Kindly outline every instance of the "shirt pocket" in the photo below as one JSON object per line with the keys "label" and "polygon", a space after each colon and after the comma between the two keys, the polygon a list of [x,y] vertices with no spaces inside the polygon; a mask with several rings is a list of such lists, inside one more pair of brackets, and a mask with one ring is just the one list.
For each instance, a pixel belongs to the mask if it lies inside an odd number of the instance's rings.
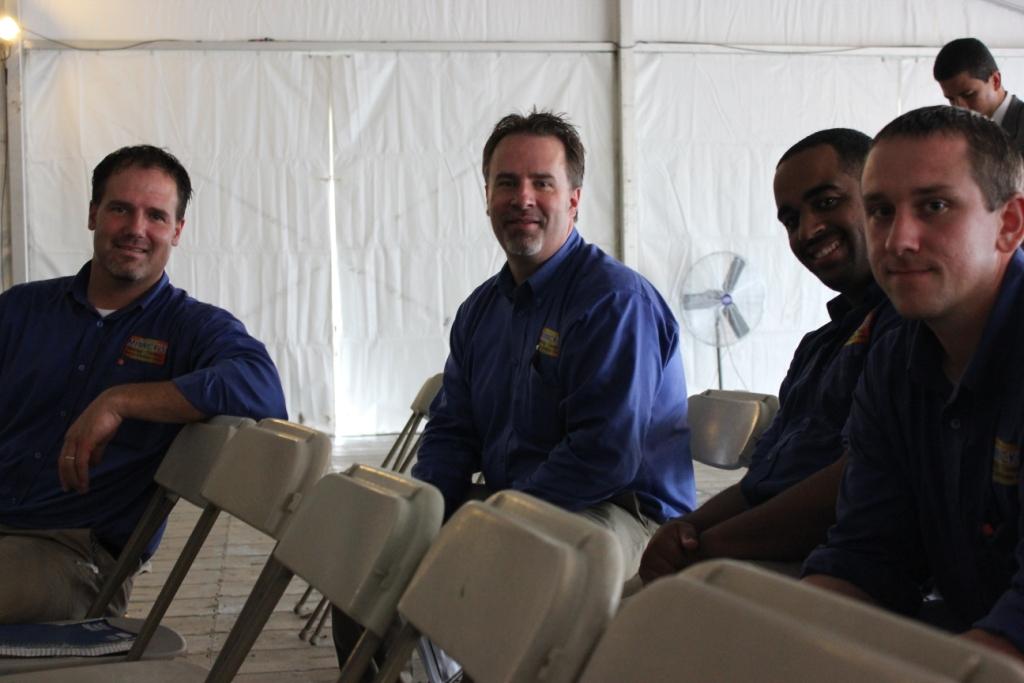
{"label": "shirt pocket", "polygon": [[564,417],[560,414],[561,390],[558,374],[558,360],[536,352],[529,364],[518,398],[516,409],[516,430],[537,448],[549,449],[562,439],[565,430]]}

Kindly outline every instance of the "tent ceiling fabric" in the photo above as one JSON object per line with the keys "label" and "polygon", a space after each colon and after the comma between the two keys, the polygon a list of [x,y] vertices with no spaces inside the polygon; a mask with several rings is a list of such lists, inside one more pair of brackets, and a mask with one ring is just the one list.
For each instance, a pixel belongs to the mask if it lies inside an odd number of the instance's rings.
{"label": "tent ceiling fabric", "polygon": [[[40,34],[60,40],[133,41],[165,39],[225,41],[271,38],[282,41],[432,41],[436,42],[499,41],[606,42],[618,40],[618,0],[519,0],[512,2],[481,0],[181,0],[170,2],[130,0],[20,0],[22,23]],[[961,35],[982,35],[990,47],[1019,48],[1024,19],[1013,5],[1024,7],[1023,0],[692,0],[631,0],[634,7],[633,30],[638,41],[795,46],[936,46]]]}
{"label": "tent ceiling fabric", "polygon": [[[168,268],[173,281],[199,298],[229,308],[267,344],[283,375],[292,418],[344,435],[395,431],[404,423],[415,390],[444,363],[450,326],[460,301],[503,263],[485,213],[479,154],[492,124],[503,114],[537,105],[567,112],[580,127],[589,154],[580,225],[584,237],[616,252],[619,114],[616,54],[604,47],[460,51],[457,45],[331,50],[321,52],[177,49],[92,52],[30,48],[25,59],[24,106],[30,279],[74,273],[92,250],[86,224],[89,171],[103,155],[120,145],[147,142],[169,147],[190,168],[197,190],[182,240]],[[930,74],[933,46],[969,31],[1011,49],[1024,24],[1021,14],[984,0],[821,2],[773,0],[734,2],[635,0],[635,31],[640,40],[892,46],[864,53],[774,54],[696,46],[647,44],[635,56],[635,157],[637,266],[662,292],[681,320],[681,283],[691,264],[710,251],[736,250],[769,284],[764,318],[751,335],[729,349],[724,358],[725,385],[775,393],[800,336],[823,322],[829,292],[794,261],[775,215],[770,183],[776,160],[788,145],[815,129],[845,125],[872,133],[901,110],[942,101]],[[50,37],[71,40],[235,40],[259,35],[291,40],[437,40],[614,41],[616,4],[585,0],[551,3],[409,2],[186,0],[178,2],[21,0],[25,26]],[[715,352],[683,331],[683,356],[691,392],[715,385]],[[1009,90],[1024,93],[1024,52],[1010,49],[998,57]]]}

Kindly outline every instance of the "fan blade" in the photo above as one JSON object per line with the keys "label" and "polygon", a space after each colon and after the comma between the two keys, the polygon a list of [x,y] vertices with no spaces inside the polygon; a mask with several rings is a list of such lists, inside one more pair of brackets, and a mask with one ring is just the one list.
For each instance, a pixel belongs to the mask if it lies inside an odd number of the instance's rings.
{"label": "fan blade", "polygon": [[742,257],[735,255],[730,265],[723,287],[724,291],[731,293],[734,289],[741,274],[745,267],[746,263]]}
{"label": "fan blade", "polygon": [[737,307],[733,305],[729,305],[724,308],[724,314],[737,338],[738,339],[743,337],[749,333],[750,329]]}
{"label": "fan blade", "polygon": [[688,294],[684,294],[682,304],[684,309],[694,309],[709,308],[721,305],[724,292],[717,290],[706,290],[703,292]]}

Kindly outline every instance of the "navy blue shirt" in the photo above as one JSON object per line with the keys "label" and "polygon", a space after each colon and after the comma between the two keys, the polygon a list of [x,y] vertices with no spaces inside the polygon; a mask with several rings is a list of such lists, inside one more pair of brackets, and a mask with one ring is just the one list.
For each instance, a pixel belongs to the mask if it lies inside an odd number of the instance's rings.
{"label": "navy blue shirt", "polygon": [[441,488],[449,515],[464,500],[473,472],[483,470],[488,488],[521,490],[575,512],[625,493],[635,493],[643,512],[659,522],[693,509],[695,493],[686,410],[686,390],[680,353],[678,325],[663,299],[643,277],[583,241],[574,228],[563,247],[517,288],[507,266],[473,292],[461,306],[453,326],[442,391],[435,400],[413,475]]}
{"label": "navy blue shirt", "polygon": [[67,428],[102,391],[114,385],[172,380],[192,406],[207,416],[222,414],[253,417],[286,417],[285,403],[277,372],[263,345],[248,335],[243,325],[226,311],[195,300],[171,285],[166,275],[144,295],[127,307],[102,318],[86,298],[90,266],[88,262],[76,276],[18,285],[0,295],[0,467],[0,523],[11,527],[44,529],[91,528],[102,543],[115,550],[124,545],[151,495],[153,474],[181,425],[125,420],[106,447],[101,462],[90,470],[89,492],[61,491],[57,471],[58,458]]}
{"label": "navy blue shirt", "polygon": [[853,306],[841,295],[828,302],[830,322],[801,339],[779,393],[780,409],[772,423],[757,442],[749,470],[741,481],[741,491],[751,505],[758,505],[837,460],[843,452],[842,431],[848,417],[853,394],[873,342],[899,324],[901,320],[879,287],[872,283],[860,304]]}
{"label": "navy blue shirt", "polygon": [[809,555],[803,573],[832,575],[855,584],[884,606],[911,615],[920,608],[922,584],[931,577],[963,630],[976,626],[1006,637],[1024,651],[1024,549],[1020,541],[1020,452],[1024,439],[1024,301],[1024,255],[1018,250],[1011,260],[978,347],[957,387],[948,382],[942,369],[943,351],[931,331],[922,322],[908,322],[874,346],[856,393],[848,427],[849,453],[837,507],[837,523],[829,532],[827,543]]}

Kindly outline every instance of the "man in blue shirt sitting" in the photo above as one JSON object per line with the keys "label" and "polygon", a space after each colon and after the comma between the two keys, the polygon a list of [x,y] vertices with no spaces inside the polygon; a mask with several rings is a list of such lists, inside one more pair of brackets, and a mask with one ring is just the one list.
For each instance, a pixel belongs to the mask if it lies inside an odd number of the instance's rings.
{"label": "man in blue shirt sitting", "polygon": [[[10,623],[82,618],[150,499],[154,471],[182,424],[221,414],[253,417],[287,417],[277,370],[262,344],[248,335],[240,322],[224,310],[198,302],[170,284],[164,270],[172,249],[179,242],[191,189],[188,174],[175,157],[160,149],[145,145],[123,148],[106,157],[94,170],[88,225],[93,234],[94,256],[75,276],[17,285],[0,296],[0,518],[0,622]],[[110,614],[123,613],[130,582],[111,606]]]}
{"label": "man in blue shirt sitting", "polygon": [[[483,149],[483,165],[488,217],[508,261],[498,274],[480,285],[460,307],[453,325],[442,389],[434,402],[412,475],[438,487],[444,496],[447,516],[468,499],[503,489],[518,489],[587,517],[613,531],[622,549],[627,571],[635,572],[642,550],[660,522],[691,510],[695,496],[678,325],[667,305],[649,281],[584,241],[576,230],[584,171],[584,150],[575,128],[559,115],[535,111],[526,116],[512,114],[499,120]],[[333,610],[334,639],[340,662],[345,661],[361,630],[340,611]],[[482,470],[487,487],[473,486],[471,477]]]}
{"label": "man in blue shirt sitting", "polygon": [[695,497],[678,326],[665,302],[649,281],[584,241],[575,228],[581,197],[585,152],[574,127],[558,115],[535,111],[527,116],[509,115],[499,121],[482,151],[487,207],[494,234],[508,259],[501,271],[478,287],[461,306],[454,322],[442,389],[434,403],[413,474],[443,491],[448,515],[471,495],[471,476],[482,470],[488,491],[515,488],[611,527],[620,540],[628,570],[635,571],[645,543],[660,522],[691,510]]}
{"label": "man in blue shirt sitting", "polygon": [[837,521],[825,544],[809,556],[804,569],[809,582],[913,616],[921,609],[923,586],[934,587],[941,595],[948,613],[946,623],[968,638],[1024,659],[1024,546],[1021,542],[1021,492],[1020,451],[1024,438],[1024,254],[1019,249],[1024,233],[1021,158],[997,123],[969,111],[950,107],[930,107],[906,113],[886,126],[877,136],[862,174],[869,257],[876,280],[907,322],[873,348],[854,397],[847,433],[849,453],[838,500]]}
{"label": "man in blue shirt sitting", "polygon": [[741,481],[719,493],[694,512],[665,524],[651,541],[641,561],[640,576],[646,583],[701,560],[719,557],[799,563],[819,543],[834,520],[835,501],[844,460],[841,433],[849,413],[852,395],[872,343],[900,321],[871,275],[864,236],[864,213],[860,193],[860,174],[871,143],[870,137],[851,129],[829,129],[810,134],[784,153],[776,168],[774,187],[778,219],[785,228],[793,255],[826,286],[840,293],[827,304],[831,321],[803,337],[780,389],[780,412],[757,443],[750,469]]}

